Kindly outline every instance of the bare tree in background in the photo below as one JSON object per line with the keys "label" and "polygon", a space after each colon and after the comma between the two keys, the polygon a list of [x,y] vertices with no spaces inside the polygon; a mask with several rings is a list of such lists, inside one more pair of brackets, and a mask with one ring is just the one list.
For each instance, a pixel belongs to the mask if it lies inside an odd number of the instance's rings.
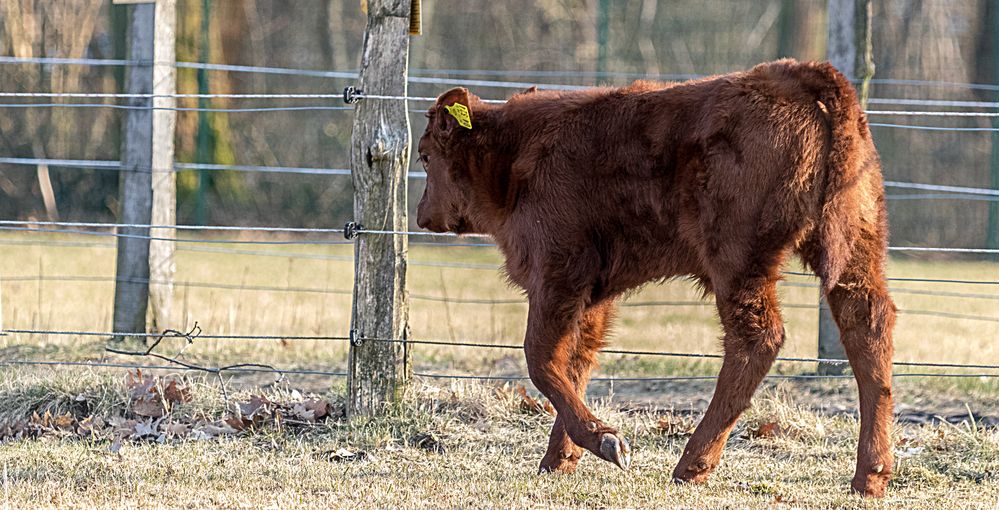
{"label": "bare tree in background", "polygon": [[[101,3],[87,0],[65,0],[57,2],[42,0],[3,0],[0,4],[0,19],[4,20],[2,33],[8,41],[11,54],[17,57],[57,56],[71,58],[84,57],[100,21]],[[23,112],[32,154],[35,158],[45,158],[50,154],[70,149],[82,150],[81,158],[87,158],[87,143],[79,143],[81,131],[73,128],[75,121],[67,109],[42,109],[28,108]],[[50,70],[32,66],[17,70],[17,79],[25,89],[37,91],[79,91],[86,68],[78,66],[53,66]],[[49,220],[58,220],[58,208],[48,166],[38,165],[36,175],[38,188]],[[7,146],[22,144],[24,140],[11,140],[14,133],[0,132]],[[96,128],[109,121],[110,111],[98,112]],[[96,130],[89,132],[91,136],[104,134]]]}

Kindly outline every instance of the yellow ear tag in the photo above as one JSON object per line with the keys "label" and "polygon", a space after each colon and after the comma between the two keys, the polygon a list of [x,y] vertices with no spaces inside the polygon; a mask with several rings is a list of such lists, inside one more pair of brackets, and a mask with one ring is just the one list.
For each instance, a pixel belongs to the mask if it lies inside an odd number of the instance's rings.
{"label": "yellow ear tag", "polygon": [[454,103],[453,105],[445,106],[448,112],[457,120],[459,125],[468,129],[472,129],[472,125],[468,108],[464,105],[460,103]]}

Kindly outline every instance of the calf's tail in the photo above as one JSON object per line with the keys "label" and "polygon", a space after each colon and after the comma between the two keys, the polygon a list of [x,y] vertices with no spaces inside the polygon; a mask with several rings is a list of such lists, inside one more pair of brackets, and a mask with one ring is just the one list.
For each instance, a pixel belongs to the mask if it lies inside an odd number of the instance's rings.
{"label": "calf's tail", "polygon": [[847,78],[829,63],[813,64],[813,84],[816,96],[826,110],[830,132],[820,213],[817,226],[818,230],[819,254],[817,267],[813,268],[821,279],[825,290],[829,291],[835,286],[850,260],[859,228],[860,202],[863,198],[858,185],[870,152],[869,131],[854,88]]}

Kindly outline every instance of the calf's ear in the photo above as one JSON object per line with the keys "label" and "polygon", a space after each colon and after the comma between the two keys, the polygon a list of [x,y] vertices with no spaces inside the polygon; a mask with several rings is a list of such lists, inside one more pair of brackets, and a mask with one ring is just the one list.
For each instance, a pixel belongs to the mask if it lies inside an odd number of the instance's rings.
{"label": "calf's ear", "polygon": [[454,129],[473,129],[473,115],[471,109],[471,99],[469,91],[461,86],[450,90],[440,95],[435,106],[435,112],[433,119],[435,129],[440,136],[447,137],[454,133]]}

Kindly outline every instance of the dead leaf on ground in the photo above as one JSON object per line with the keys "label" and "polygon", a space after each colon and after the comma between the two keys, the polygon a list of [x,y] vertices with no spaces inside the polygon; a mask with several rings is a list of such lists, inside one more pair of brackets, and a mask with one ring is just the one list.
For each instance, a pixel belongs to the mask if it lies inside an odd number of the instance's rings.
{"label": "dead leaf on ground", "polygon": [[792,497],[789,497],[782,494],[776,494],[773,500],[773,504],[783,504],[796,505],[800,502],[798,500]]}
{"label": "dead leaf on ground", "polygon": [[217,421],[219,422],[201,424],[194,427],[189,437],[196,440],[209,440],[220,436],[236,434],[239,430],[231,426],[225,421]]}
{"label": "dead leaf on ground", "polygon": [[158,418],[163,416],[167,412],[158,394],[152,394],[148,396],[132,400],[131,405],[131,409],[134,414],[141,417],[152,418]]}
{"label": "dead leaf on ground", "polygon": [[122,446],[122,436],[116,435],[113,440],[108,450],[112,453],[119,453]]}
{"label": "dead leaf on ground", "polygon": [[432,453],[445,454],[447,451],[440,438],[432,432],[427,433],[421,433],[413,436],[411,440],[414,445],[419,448]]}
{"label": "dead leaf on ground", "polygon": [[540,413],[546,413],[554,416],[556,413],[551,403],[544,399],[539,400],[534,398],[528,394],[526,388],[522,385],[518,385],[513,388],[513,392],[520,398],[520,409],[525,412],[542,414]]}
{"label": "dead leaf on ground", "polygon": [[266,407],[271,403],[270,400],[263,396],[257,395],[251,395],[248,401],[243,403],[238,404],[239,411],[243,417],[248,418],[252,420],[255,415],[262,410],[266,412]]}
{"label": "dead leaf on ground", "polygon": [[755,482],[737,482],[736,487],[752,494],[761,495],[778,495],[777,489],[773,484],[763,481],[759,481]]}
{"label": "dead leaf on ground", "polygon": [[353,452],[345,448],[340,448],[336,450],[331,450],[319,453],[317,456],[322,459],[333,462],[343,463],[375,460],[374,456],[366,451],[360,450]]}
{"label": "dead leaf on ground", "polygon": [[685,419],[674,415],[669,415],[659,419],[657,423],[657,430],[663,435],[669,437],[685,437],[691,435],[695,428],[692,420]]}
{"label": "dead leaf on ground", "polygon": [[293,416],[298,419],[303,420],[307,422],[314,422],[316,418],[314,411],[308,409],[302,404],[294,404],[291,409]]}
{"label": "dead leaf on ground", "polygon": [[99,434],[107,425],[104,419],[99,416],[88,416],[82,420],[77,424],[76,431],[77,434],[82,437],[90,437]]}
{"label": "dead leaf on ground", "polygon": [[179,384],[176,379],[171,379],[167,384],[163,385],[163,397],[169,402],[173,404],[180,403],[186,403],[191,401],[191,391],[189,387]]}
{"label": "dead leaf on ground", "polygon": [[33,425],[43,428],[51,428],[52,416],[50,411],[46,410],[44,414],[39,415],[37,411],[33,413],[30,422]]}
{"label": "dead leaf on ground", "polygon": [[772,438],[782,432],[780,425],[776,422],[766,422],[753,429],[748,430],[747,434],[749,438],[757,439],[760,438]]}
{"label": "dead leaf on ground", "polygon": [[135,434],[135,427],[138,421],[134,419],[127,419],[123,417],[117,416],[108,419],[107,421],[110,426],[114,428],[116,435],[128,438]]}
{"label": "dead leaf on ground", "polygon": [[332,407],[328,401],[320,399],[305,400],[304,405],[306,409],[313,412],[316,420],[324,418],[331,414],[331,407]]}
{"label": "dead leaf on ground", "polygon": [[145,419],[145,420],[136,422],[134,426],[134,437],[141,439],[155,437],[159,435],[158,430],[160,420]]}
{"label": "dead leaf on ground", "polygon": [[134,371],[126,371],[125,384],[130,393],[134,397],[140,397],[148,393],[152,393],[157,381],[154,376],[143,375],[141,369],[137,369]]}
{"label": "dead leaf on ground", "polygon": [[330,404],[324,400],[316,399],[311,399],[300,403],[293,404],[289,407],[284,407],[281,409],[282,413],[287,415],[286,417],[290,419],[304,421],[309,423],[313,423],[326,417],[330,414]]}
{"label": "dead leaf on ground", "polygon": [[129,392],[130,403],[132,412],[138,416],[152,418],[158,418],[163,416],[166,411],[165,407],[156,387],[157,379],[152,376],[143,375],[140,369],[126,372],[125,385]]}
{"label": "dead leaf on ground", "polygon": [[192,425],[178,422],[173,422],[161,426],[161,429],[164,434],[169,437],[186,437],[190,432],[192,428]]}
{"label": "dead leaf on ground", "polygon": [[243,430],[247,427],[248,423],[244,421],[241,417],[229,416],[222,421],[227,426],[231,428],[235,431],[239,431]]}

